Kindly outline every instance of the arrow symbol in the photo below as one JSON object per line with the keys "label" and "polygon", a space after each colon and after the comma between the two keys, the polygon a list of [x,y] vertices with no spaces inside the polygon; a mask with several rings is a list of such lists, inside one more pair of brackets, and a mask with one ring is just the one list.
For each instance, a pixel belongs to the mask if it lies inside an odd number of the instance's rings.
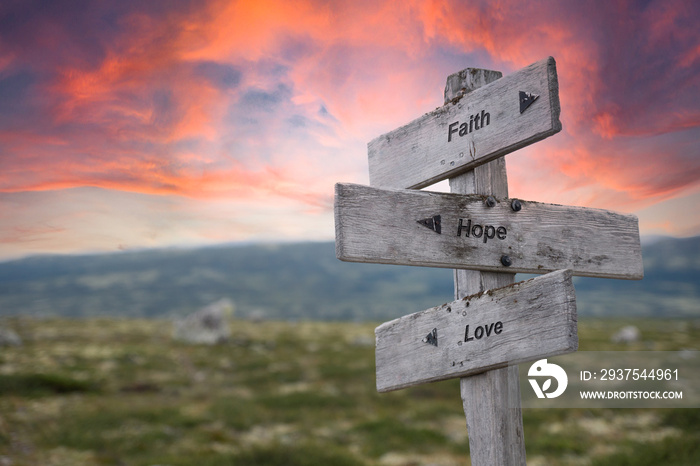
{"label": "arrow symbol", "polygon": [[430,229],[439,234],[441,234],[441,216],[439,215],[432,216],[434,217],[426,218],[421,220],[417,220],[417,224],[418,223]]}
{"label": "arrow symbol", "polygon": [[435,327],[431,332],[426,335],[427,336],[422,339],[422,342],[430,344],[436,347],[438,346],[438,341],[437,330]]}
{"label": "arrow symbol", "polygon": [[520,110],[521,114],[540,96],[531,93],[527,93],[519,90]]}

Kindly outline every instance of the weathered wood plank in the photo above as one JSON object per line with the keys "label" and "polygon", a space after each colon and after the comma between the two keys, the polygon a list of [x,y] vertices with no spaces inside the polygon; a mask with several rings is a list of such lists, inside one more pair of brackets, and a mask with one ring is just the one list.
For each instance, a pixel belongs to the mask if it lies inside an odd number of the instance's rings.
{"label": "weathered wood plank", "polygon": [[[402,127],[372,140],[368,145],[370,185],[391,188],[421,188],[468,170],[554,134],[561,130],[557,75],[555,61],[550,57],[473,91],[425,115]],[[521,92],[539,97],[526,99],[531,104],[521,113]]]}
{"label": "weathered wood plank", "polygon": [[476,374],[492,369],[575,351],[578,346],[576,305],[571,270],[561,270],[525,281],[485,292],[397,319],[381,325],[376,329],[376,375],[378,391],[383,392],[404,388],[423,383]]}
{"label": "weathered wood plank", "polygon": [[[564,268],[572,269],[575,275],[627,279],[641,279],[643,274],[637,217],[598,209],[571,207],[520,200],[521,210],[516,212],[512,207],[513,199],[497,199],[493,208],[487,205],[486,196],[450,194],[411,190],[387,190],[352,184],[337,184],[335,204],[336,232],[336,253],[338,258],[345,261],[454,268],[513,273],[544,273]],[[510,259],[511,266],[503,265],[504,255]]]}

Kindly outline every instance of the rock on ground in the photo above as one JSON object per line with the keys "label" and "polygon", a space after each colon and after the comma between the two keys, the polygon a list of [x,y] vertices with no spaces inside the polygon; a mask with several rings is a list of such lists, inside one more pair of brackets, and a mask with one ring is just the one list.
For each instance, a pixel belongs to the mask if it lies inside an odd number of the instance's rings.
{"label": "rock on ground", "polygon": [[185,318],[174,323],[174,339],[188,343],[201,344],[207,344],[211,345],[224,342],[229,338],[231,334],[227,318],[232,315],[234,308],[233,303],[227,299],[223,299],[200,309],[196,312]]}
{"label": "rock on ground", "polygon": [[626,326],[622,328],[611,337],[611,341],[614,343],[633,343],[639,341],[641,337],[641,333],[636,326]]}
{"label": "rock on ground", "polygon": [[22,342],[21,338],[12,330],[8,328],[0,328],[0,347],[7,346],[21,346]]}

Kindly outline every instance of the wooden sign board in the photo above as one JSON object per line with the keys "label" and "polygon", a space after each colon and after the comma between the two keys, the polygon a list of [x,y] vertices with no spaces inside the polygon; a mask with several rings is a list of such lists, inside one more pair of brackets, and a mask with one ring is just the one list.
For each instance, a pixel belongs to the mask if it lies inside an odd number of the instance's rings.
{"label": "wooden sign board", "polygon": [[[575,275],[606,278],[639,279],[644,277],[637,217],[604,210],[565,206],[510,199],[494,199],[494,207],[489,207],[486,196],[439,193],[413,190],[387,190],[352,184],[337,184],[335,202],[336,256],[343,261],[438,267],[513,273],[545,273],[561,269],[571,269]],[[514,210],[514,201],[519,202],[520,210]]]}
{"label": "wooden sign board", "polygon": [[472,375],[500,367],[576,351],[578,346],[576,302],[571,270],[561,270],[508,286],[492,290],[397,319],[383,324],[376,329],[376,370],[377,390],[382,393],[428,382]]}
{"label": "wooden sign board", "polygon": [[550,57],[510,75],[506,76],[473,91],[461,98],[419,118],[404,126],[371,141],[368,146],[370,184],[377,187],[396,188],[421,188],[468,170],[552,135],[561,130],[557,75],[555,61]]}

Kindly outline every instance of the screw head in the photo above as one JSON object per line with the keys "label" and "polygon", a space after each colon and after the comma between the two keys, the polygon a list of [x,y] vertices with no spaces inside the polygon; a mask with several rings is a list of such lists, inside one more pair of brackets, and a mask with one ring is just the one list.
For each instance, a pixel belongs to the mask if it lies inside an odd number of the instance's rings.
{"label": "screw head", "polygon": [[502,265],[507,267],[512,265],[512,261],[510,257],[508,255],[504,255],[501,257],[501,261]]}
{"label": "screw head", "polygon": [[488,196],[486,200],[486,203],[488,207],[495,207],[497,202],[495,198],[492,196]]}
{"label": "screw head", "polygon": [[511,204],[511,207],[513,211],[517,212],[521,210],[522,209],[522,205],[520,201],[516,199],[514,199]]}

